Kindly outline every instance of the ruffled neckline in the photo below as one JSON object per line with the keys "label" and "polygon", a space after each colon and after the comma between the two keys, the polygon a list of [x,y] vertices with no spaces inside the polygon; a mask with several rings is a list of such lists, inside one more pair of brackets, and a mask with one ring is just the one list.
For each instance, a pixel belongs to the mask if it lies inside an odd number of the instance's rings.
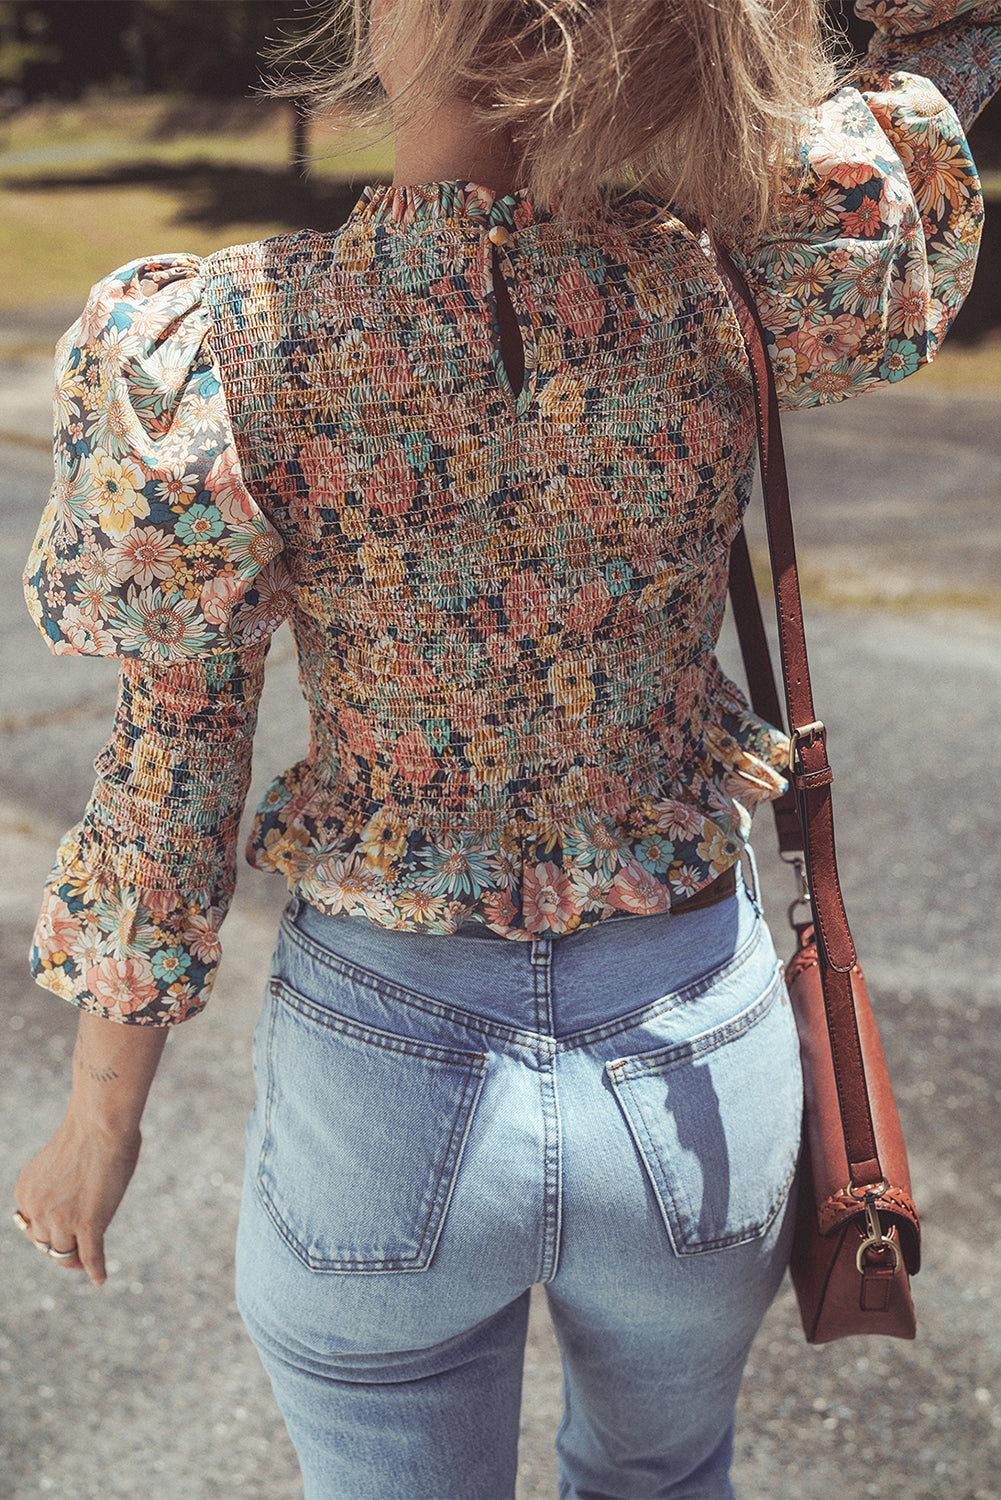
{"label": "ruffled neckline", "polygon": [[450,181],[399,186],[376,184],[364,188],[352,214],[379,221],[390,221],[407,226],[425,221],[462,221],[486,229],[503,227],[513,232],[529,223],[548,220],[551,215],[533,202],[528,188],[520,188],[511,194],[499,195],[477,182],[456,180]]}

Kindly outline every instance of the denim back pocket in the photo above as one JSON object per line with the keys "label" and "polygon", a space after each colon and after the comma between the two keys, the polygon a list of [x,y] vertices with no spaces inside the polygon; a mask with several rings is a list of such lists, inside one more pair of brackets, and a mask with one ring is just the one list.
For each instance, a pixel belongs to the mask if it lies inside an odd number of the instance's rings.
{"label": "denim back pocket", "polygon": [[486,1056],[410,1039],[366,1026],[314,1005],[282,982],[271,982],[268,1021],[264,1037],[266,1082],[262,1141],[257,1170],[257,1190],[274,1223],[298,1257],[312,1270],[376,1272],[422,1270],[428,1266],[438,1240],[486,1067]]}
{"label": "denim back pocket", "polygon": [[765,993],[751,1006],[726,1023],[685,1042],[608,1063],[605,1071],[624,1115],[678,1254],[716,1250],[763,1236],[784,1203],[793,1180],[800,1142],[802,1087],[797,1033],[781,972],[777,974]]}

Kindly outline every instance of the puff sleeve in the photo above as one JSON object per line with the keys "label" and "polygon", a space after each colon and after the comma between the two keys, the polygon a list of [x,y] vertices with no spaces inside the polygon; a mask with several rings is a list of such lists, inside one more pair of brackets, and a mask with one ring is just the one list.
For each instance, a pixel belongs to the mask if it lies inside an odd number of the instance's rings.
{"label": "puff sleeve", "polygon": [[1001,83],[1001,5],[967,0],[865,0],[856,10],[880,27],[853,86],[843,88],[814,113],[800,167],[772,233],[756,245],[737,252],[766,327],[781,405],[787,408],[808,407],[862,393],[881,381],[897,381],[932,359],[972,284],[983,219],[981,187],[963,132]]}
{"label": "puff sleeve", "polygon": [[233,894],[238,827],[249,780],[251,747],[269,637],[292,606],[292,591],[279,537],[244,485],[212,344],[211,320],[202,298],[201,264],[194,256],[164,256],[128,265],[94,288],[83,314],[57,347],[55,394],[55,483],[24,575],[28,607],[53,653],[118,657],[124,662],[113,736],[96,761],[97,782],[82,821],[65,836],[48,882],[31,956],[37,982],[90,1011],[118,1021],[162,1025],[184,1020],[204,1005],[219,961],[219,926]]}

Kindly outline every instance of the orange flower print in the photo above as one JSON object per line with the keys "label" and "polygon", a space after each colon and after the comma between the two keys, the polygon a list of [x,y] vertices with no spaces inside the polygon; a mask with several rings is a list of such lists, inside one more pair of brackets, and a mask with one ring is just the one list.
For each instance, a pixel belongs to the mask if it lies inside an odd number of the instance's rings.
{"label": "orange flower print", "polygon": [[174,539],[158,528],[150,526],[132,529],[125,534],[109,554],[114,576],[119,582],[131,578],[144,587],[170,577],[181,554],[181,549]]}
{"label": "orange flower print", "polygon": [[842,214],[840,220],[840,228],[843,235],[861,238],[869,238],[879,236],[883,230],[884,218],[882,206],[879,200],[865,195],[856,210]]}
{"label": "orange flower print", "polygon": [[533,866],[526,866],[523,877],[522,908],[526,929],[530,933],[550,932],[558,935],[569,931],[575,915],[571,883],[562,869],[549,861]]}
{"label": "orange flower print", "polygon": [[79,920],[59,896],[50,896],[46,901],[36,927],[34,940],[40,956],[43,960],[61,963],[75,948],[79,938]]}
{"label": "orange flower print", "polygon": [[211,493],[211,502],[228,525],[239,526],[255,515],[257,508],[246,487],[238,458],[233,448],[229,448],[215,459],[205,479],[205,488]]}
{"label": "orange flower print", "polygon": [[550,615],[550,598],[549,591],[538,574],[530,570],[517,572],[505,586],[502,593],[503,608],[514,636],[537,638],[546,632]]}
{"label": "orange flower print", "polygon": [[865,321],[846,313],[837,316],[825,314],[814,317],[791,337],[791,342],[814,364],[836,363],[857,346],[865,331]]}
{"label": "orange flower print", "polygon": [[574,266],[557,279],[555,306],[557,317],[575,333],[586,339],[595,339],[599,334],[604,320],[605,308],[604,299],[595,284],[580,267]]}
{"label": "orange flower print", "polygon": [[373,469],[365,491],[366,501],[370,508],[388,516],[399,517],[405,515],[410,509],[419,493],[419,485],[411,465],[401,449],[391,448],[379,458]]}
{"label": "orange flower print", "polygon": [[410,786],[420,786],[430,781],[437,770],[437,763],[427,739],[426,735],[422,729],[414,729],[401,736],[393,749],[393,765],[395,773],[399,776]]}
{"label": "orange flower print", "polygon": [[565,624],[568,630],[589,634],[593,631],[607,613],[612,601],[612,596],[604,577],[599,576],[591,579],[575,592],[567,611]]}
{"label": "orange flower print", "polygon": [[113,1018],[122,1018],[142,1009],[158,998],[158,986],[150,960],[143,956],[133,958],[107,957],[86,971],[86,983],[97,1004]]}
{"label": "orange flower print", "polygon": [[200,605],[203,616],[210,623],[216,626],[224,626],[231,616],[233,600],[241,594],[243,587],[235,576],[223,574],[209,579],[202,587],[200,593]]}
{"label": "orange flower print", "polygon": [[969,174],[969,159],[964,140],[951,139],[931,130],[899,141],[898,150],[921,212],[933,214],[940,221],[950,210],[958,208],[966,194]]}
{"label": "orange flower print", "polygon": [[650,915],[668,911],[670,903],[667,888],[635,858],[617,873],[607,897],[608,904],[618,910],[640,915]]}

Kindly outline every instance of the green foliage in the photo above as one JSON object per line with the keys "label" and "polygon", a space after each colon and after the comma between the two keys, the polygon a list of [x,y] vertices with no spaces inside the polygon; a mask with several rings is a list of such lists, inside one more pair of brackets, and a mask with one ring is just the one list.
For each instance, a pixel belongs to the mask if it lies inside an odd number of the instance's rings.
{"label": "green foliage", "polygon": [[17,87],[29,101],[41,98],[75,99],[97,89],[124,92],[167,91],[227,98],[244,96],[261,83],[261,51],[280,32],[280,22],[296,24],[296,11],[303,12],[304,0],[132,0],[7,0],[0,7],[0,82]]}

